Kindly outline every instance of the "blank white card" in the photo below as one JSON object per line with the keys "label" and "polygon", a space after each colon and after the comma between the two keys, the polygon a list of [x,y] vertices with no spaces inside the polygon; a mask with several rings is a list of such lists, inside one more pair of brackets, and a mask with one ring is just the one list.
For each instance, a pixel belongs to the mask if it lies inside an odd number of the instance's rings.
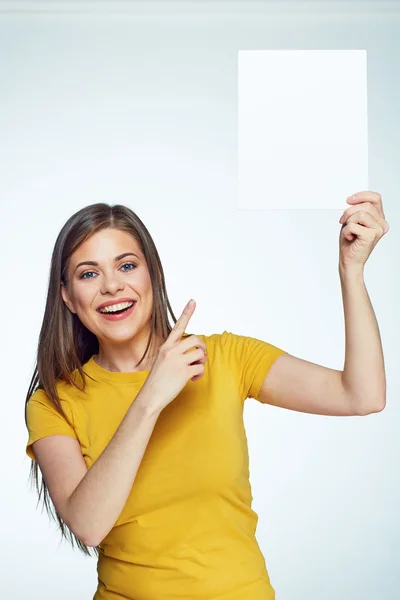
{"label": "blank white card", "polygon": [[238,52],[238,209],[260,209],[271,208],[344,209],[346,198],[354,192],[368,190],[368,143],[366,50],[247,50]]}

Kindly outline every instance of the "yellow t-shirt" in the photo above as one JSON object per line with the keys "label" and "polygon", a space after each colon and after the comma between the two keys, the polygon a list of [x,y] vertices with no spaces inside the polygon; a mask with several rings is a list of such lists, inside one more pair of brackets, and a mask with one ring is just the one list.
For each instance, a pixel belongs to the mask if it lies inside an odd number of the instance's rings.
{"label": "yellow t-shirt", "polygon": [[[273,362],[286,351],[263,341],[225,331],[221,334],[197,335],[206,342],[208,356],[203,377],[195,382],[189,381],[178,395],[160,414],[150,439],[125,506],[111,531],[101,542],[97,569],[98,585],[94,600],[273,600],[275,595],[255,533],[258,517],[251,507],[252,496],[249,478],[248,448],[243,419],[244,400],[248,397],[257,398],[263,381]],[[89,376],[84,394],[62,381],[56,385],[72,428],[55,409],[43,390],[37,390],[28,402],[27,415],[29,438],[26,451],[31,458],[35,458],[30,444],[43,437],[62,433],[79,440],[86,465],[90,468],[110,441],[150,372],[110,372],[97,365],[92,358],[83,366]]]}

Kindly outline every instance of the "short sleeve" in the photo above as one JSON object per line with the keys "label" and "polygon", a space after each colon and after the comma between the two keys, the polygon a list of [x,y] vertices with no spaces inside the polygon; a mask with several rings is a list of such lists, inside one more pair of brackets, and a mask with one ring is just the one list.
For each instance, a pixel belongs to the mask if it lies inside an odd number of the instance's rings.
{"label": "short sleeve", "polygon": [[[29,437],[26,448],[26,453],[31,459],[36,460],[31,444],[42,438],[53,435],[66,435],[78,439],[74,429],[59,411],[55,405],[50,399],[43,389],[37,389],[30,398],[27,404],[26,413],[26,418]],[[73,424],[73,419],[72,414],[65,402],[62,402],[62,407],[69,419]]]}
{"label": "short sleeve", "polygon": [[258,395],[264,380],[272,365],[279,356],[288,352],[272,344],[257,338],[238,335],[225,331],[221,336],[223,351],[229,363],[230,369],[234,376],[237,383],[242,400],[250,397],[259,400]]}

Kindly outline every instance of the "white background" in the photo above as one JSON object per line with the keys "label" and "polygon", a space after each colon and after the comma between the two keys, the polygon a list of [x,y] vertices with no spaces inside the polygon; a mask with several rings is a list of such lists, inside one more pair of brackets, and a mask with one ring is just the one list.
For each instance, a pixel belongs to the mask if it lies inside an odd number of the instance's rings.
{"label": "white background", "polygon": [[399,12],[389,3],[215,2],[157,3],[101,2],[0,2],[0,93],[1,299],[4,339],[2,350],[3,381],[2,476],[1,512],[2,516],[2,598],[21,600],[27,598],[89,600],[97,585],[96,561],[60,542],[58,527],[36,508],[36,493],[29,489],[24,408],[43,313],[51,251],[60,227],[75,211],[93,202],[125,203],[136,212],[151,231],[164,265],[169,296],[176,316],[192,296],[198,304],[189,330],[205,334],[226,330],[267,340],[306,360],[342,370],[344,359],[344,322],[337,262],[341,212],[346,208],[345,197],[337,199],[337,210],[238,210],[238,50],[255,49],[366,49],[368,54],[368,107],[369,189],[381,193],[390,230],[374,250],[366,266],[365,280],[380,326],[387,371],[387,408],[382,412],[365,417],[324,417],[288,411],[246,400],[245,410],[254,504],[259,516],[257,535],[278,600],[398,600],[400,582],[399,537],[399,374],[398,202]]}

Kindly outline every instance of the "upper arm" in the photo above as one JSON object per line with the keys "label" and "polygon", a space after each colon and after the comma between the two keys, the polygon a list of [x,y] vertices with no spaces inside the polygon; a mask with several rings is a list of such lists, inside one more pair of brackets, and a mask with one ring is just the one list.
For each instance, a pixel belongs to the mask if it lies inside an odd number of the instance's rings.
{"label": "upper arm", "polygon": [[26,408],[26,422],[29,434],[29,438],[26,447],[26,453],[31,459],[36,460],[38,464],[52,501],[59,515],[79,539],[79,533],[73,529],[73,519],[68,510],[68,503],[72,494],[87,472],[86,466],[77,435],[73,426],[73,414],[67,402],[61,401],[65,417],[42,389],[37,389],[29,399]]}
{"label": "upper arm", "polygon": [[53,503],[58,513],[66,524],[75,534],[79,538],[78,532],[73,531],[71,524],[72,519],[68,509],[69,500],[74,491],[87,472],[87,467],[82,454],[79,442],[71,437],[66,435],[52,435],[35,441],[32,445],[36,458]]}
{"label": "upper arm", "polygon": [[342,383],[342,371],[329,368],[307,361],[287,353],[277,358],[266,375],[258,395],[259,401],[279,407],[306,413],[335,416],[344,416],[359,415]]}
{"label": "upper arm", "polygon": [[236,384],[242,402],[249,397],[257,399],[257,395],[267,372],[270,370],[271,366],[281,355],[286,353],[284,350],[268,342],[252,337],[234,334],[225,330],[220,337],[223,355]]}

